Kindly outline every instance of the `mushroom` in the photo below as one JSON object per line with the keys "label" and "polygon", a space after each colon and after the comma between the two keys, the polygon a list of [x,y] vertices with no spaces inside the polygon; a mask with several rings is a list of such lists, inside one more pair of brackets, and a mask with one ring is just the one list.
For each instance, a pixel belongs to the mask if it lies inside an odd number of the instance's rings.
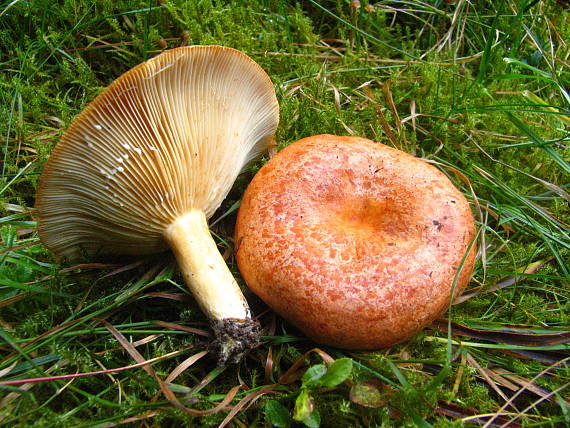
{"label": "mushroom", "polygon": [[138,255],[161,252],[170,247],[175,255],[184,278],[204,313],[210,318],[215,334],[220,364],[238,360],[243,353],[258,343],[259,325],[252,317],[248,304],[210,234],[207,221],[225,198],[242,169],[272,144],[279,119],[278,105],[272,82],[259,65],[246,55],[234,49],[218,46],[192,46],[169,50],[123,74],[95,99],[74,121],[54,149],[41,176],[36,205],[39,235],[44,245],[58,255],[71,259],[109,254]]}
{"label": "mushroom", "polygon": [[303,139],[286,147],[260,169],[245,192],[238,215],[235,235],[238,267],[249,288],[279,314],[318,343],[346,349],[367,350],[390,346],[406,340],[426,326],[446,310],[453,292],[455,297],[464,289],[473,270],[475,225],[467,200],[445,175],[434,167],[406,153],[363,138],[320,135]]}

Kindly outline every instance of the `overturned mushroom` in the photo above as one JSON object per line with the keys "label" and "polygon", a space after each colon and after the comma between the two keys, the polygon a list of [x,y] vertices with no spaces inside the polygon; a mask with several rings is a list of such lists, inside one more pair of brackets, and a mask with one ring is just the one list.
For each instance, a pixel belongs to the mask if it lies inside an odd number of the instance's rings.
{"label": "overturned mushroom", "polygon": [[236,246],[238,266],[249,287],[277,312],[319,343],[349,349],[374,349],[402,342],[429,324],[447,308],[453,291],[457,296],[466,285],[472,272],[475,254],[472,244],[475,234],[474,222],[467,200],[445,175],[432,166],[408,154],[362,138],[319,135],[293,143],[275,156],[257,173],[245,192],[236,223]]}
{"label": "overturned mushroom", "polygon": [[39,233],[44,245],[59,255],[72,259],[107,254],[139,255],[160,252],[170,247],[175,254],[183,276],[204,313],[210,318],[215,331],[220,363],[238,360],[243,351],[257,344],[259,329],[236,282],[220,254],[209,232],[207,220],[219,206],[244,166],[270,146],[279,119],[278,106],[271,80],[257,63],[237,50],[216,46],[193,46],[170,50],[134,68],[117,79],[77,117],[55,148],[41,176],[36,205]]}

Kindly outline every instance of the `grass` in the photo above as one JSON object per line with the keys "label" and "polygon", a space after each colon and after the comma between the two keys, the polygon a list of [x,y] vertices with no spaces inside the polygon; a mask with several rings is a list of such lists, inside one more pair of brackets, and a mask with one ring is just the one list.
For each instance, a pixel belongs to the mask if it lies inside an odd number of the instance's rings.
{"label": "grass", "polygon": [[[0,8],[0,392],[0,425],[4,426],[112,426],[123,424],[146,426],[289,426],[296,423],[312,426],[523,426],[552,427],[570,424],[569,397],[570,236],[569,227],[570,20],[567,2],[512,0],[479,6],[467,1],[383,1],[373,4],[330,0],[241,2],[237,1],[23,1],[5,1]],[[71,121],[103,88],[128,69],[168,47],[184,44],[224,44],[243,50],[261,64],[276,84],[282,115],[278,136],[280,148],[302,137],[322,133],[363,136],[394,146],[434,163],[452,179],[471,201],[479,229],[479,254],[475,273],[469,288],[444,319],[402,345],[371,353],[352,353],[315,346],[249,294],[249,299],[265,330],[265,342],[238,366],[217,368],[206,353],[207,324],[188,293],[170,257],[103,260],[77,265],[62,265],[38,242],[32,210],[38,178],[50,151]],[[221,246],[231,247],[235,205],[263,159],[242,176],[212,221]],[[227,262],[239,278],[232,256]]]}

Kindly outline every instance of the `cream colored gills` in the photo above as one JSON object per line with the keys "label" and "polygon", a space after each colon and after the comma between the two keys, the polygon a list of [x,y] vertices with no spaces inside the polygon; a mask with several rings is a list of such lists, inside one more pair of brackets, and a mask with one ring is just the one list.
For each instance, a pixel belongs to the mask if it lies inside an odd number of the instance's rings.
{"label": "cream colored gills", "polygon": [[[226,196],[237,176],[249,160],[265,150],[268,139],[274,132],[278,121],[278,108],[271,82],[260,67],[245,55],[235,50],[219,47],[191,47],[171,50],[136,67],[122,76],[90,104],[74,122],[56,147],[42,177],[37,207],[40,220],[40,233],[45,244],[55,252],[71,258],[81,256],[81,246],[101,252],[137,254],[144,248],[157,248],[161,246],[163,230],[178,217],[193,209],[202,210],[209,219]],[[68,212],[74,212],[74,218],[61,222]],[[56,224],[59,233],[50,233]]]}
{"label": "cream colored gills", "polygon": [[261,67],[244,54],[234,49],[217,46],[193,46],[170,50],[138,66],[121,76],[95,99],[75,120],[55,148],[41,176],[36,206],[39,233],[43,243],[54,252],[70,259],[103,254],[147,254],[165,250],[167,243],[173,248],[183,274],[204,312],[215,321],[230,318],[252,319],[247,304],[208,231],[207,220],[214,213],[228,193],[237,176],[249,162],[267,149],[273,138],[279,119],[278,105],[272,83]]}

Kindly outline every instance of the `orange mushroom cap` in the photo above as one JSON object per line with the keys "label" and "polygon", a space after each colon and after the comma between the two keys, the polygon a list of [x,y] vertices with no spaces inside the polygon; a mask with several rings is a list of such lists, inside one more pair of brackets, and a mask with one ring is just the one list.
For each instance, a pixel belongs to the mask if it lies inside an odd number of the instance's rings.
{"label": "orange mushroom cap", "polygon": [[475,225],[467,200],[442,172],[423,161],[403,152],[363,138],[317,135],[293,143],[275,156],[257,173],[244,195],[236,225],[236,246],[238,266],[248,286],[272,308],[318,343],[349,349],[372,349],[389,346],[404,341],[428,325],[448,308],[453,288],[456,296],[464,289],[473,270]]}

